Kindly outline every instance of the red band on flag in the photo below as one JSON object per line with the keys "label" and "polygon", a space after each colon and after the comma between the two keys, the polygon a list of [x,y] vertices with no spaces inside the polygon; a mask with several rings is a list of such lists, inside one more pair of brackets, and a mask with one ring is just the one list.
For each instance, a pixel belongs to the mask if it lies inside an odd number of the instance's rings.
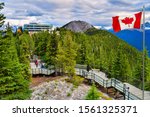
{"label": "red band on flag", "polygon": [[115,32],[117,32],[121,30],[120,24],[118,18],[120,17],[118,16],[114,16],[116,17],[112,17],[113,21],[112,25]]}
{"label": "red band on flag", "polygon": [[134,24],[134,28],[138,28],[138,30],[141,26],[141,20],[142,12],[138,12],[140,13],[135,14],[136,20]]}

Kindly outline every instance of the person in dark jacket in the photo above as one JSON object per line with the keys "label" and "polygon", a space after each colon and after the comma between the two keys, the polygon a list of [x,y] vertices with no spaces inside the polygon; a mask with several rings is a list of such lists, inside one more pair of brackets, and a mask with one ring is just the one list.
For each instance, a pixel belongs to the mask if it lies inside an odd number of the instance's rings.
{"label": "person in dark jacket", "polygon": [[35,60],[35,64],[37,68],[38,66],[38,60]]}
{"label": "person in dark jacket", "polygon": [[41,63],[41,68],[45,68],[44,63]]}
{"label": "person in dark jacket", "polygon": [[90,65],[88,63],[87,68],[88,73],[91,69]]}

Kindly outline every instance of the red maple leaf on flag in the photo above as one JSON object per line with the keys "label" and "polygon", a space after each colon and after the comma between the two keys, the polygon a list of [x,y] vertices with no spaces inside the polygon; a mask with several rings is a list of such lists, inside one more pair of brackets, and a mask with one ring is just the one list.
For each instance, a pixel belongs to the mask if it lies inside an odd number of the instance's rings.
{"label": "red maple leaf on flag", "polygon": [[132,23],[134,19],[132,18],[127,17],[121,20],[124,24],[129,26],[130,27],[129,23],[130,24],[132,24]]}

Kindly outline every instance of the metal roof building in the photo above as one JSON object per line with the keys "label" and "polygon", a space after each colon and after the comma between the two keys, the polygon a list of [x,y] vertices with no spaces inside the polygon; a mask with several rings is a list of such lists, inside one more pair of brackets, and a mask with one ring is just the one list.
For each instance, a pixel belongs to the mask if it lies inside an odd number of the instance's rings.
{"label": "metal roof building", "polygon": [[46,31],[51,31],[53,26],[52,25],[44,24],[32,23],[28,23],[30,24],[24,24],[24,30],[28,30],[29,32],[33,32]]}

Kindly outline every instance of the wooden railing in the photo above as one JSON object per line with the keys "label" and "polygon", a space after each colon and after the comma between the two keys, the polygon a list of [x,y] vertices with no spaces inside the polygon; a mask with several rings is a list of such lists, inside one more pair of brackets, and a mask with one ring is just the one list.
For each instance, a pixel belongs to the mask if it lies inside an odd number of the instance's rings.
{"label": "wooden railing", "polygon": [[129,87],[126,87],[126,84],[125,84],[118,80],[114,78],[113,78],[106,80],[101,77],[97,75],[93,72],[87,72],[87,71],[83,69],[79,69],[77,70],[76,68],[76,74],[80,75],[88,79],[94,80],[96,82],[102,86],[106,88],[112,87],[123,93],[125,95],[125,99],[128,100],[141,100],[141,98],[135,95],[129,91]]}
{"label": "wooden railing", "polygon": [[[94,81],[105,88],[107,88],[112,87],[121,92],[125,95],[125,99],[128,100],[141,100],[141,98],[135,95],[129,91],[129,87],[126,87],[126,84],[125,84],[118,80],[114,78],[109,79],[105,79],[91,71],[92,72],[88,72],[84,69],[76,68],[76,74],[82,76],[87,79],[90,79]],[[55,70],[51,70],[40,68],[32,68],[31,71],[32,74],[34,75],[38,74],[49,75],[55,72],[53,71]]]}
{"label": "wooden railing", "polygon": [[31,74],[34,75],[40,74],[43,75],[50,75],[55,72],[54,71],[52,68],[51,70],[43,68],[32,68],[31,70]]}

